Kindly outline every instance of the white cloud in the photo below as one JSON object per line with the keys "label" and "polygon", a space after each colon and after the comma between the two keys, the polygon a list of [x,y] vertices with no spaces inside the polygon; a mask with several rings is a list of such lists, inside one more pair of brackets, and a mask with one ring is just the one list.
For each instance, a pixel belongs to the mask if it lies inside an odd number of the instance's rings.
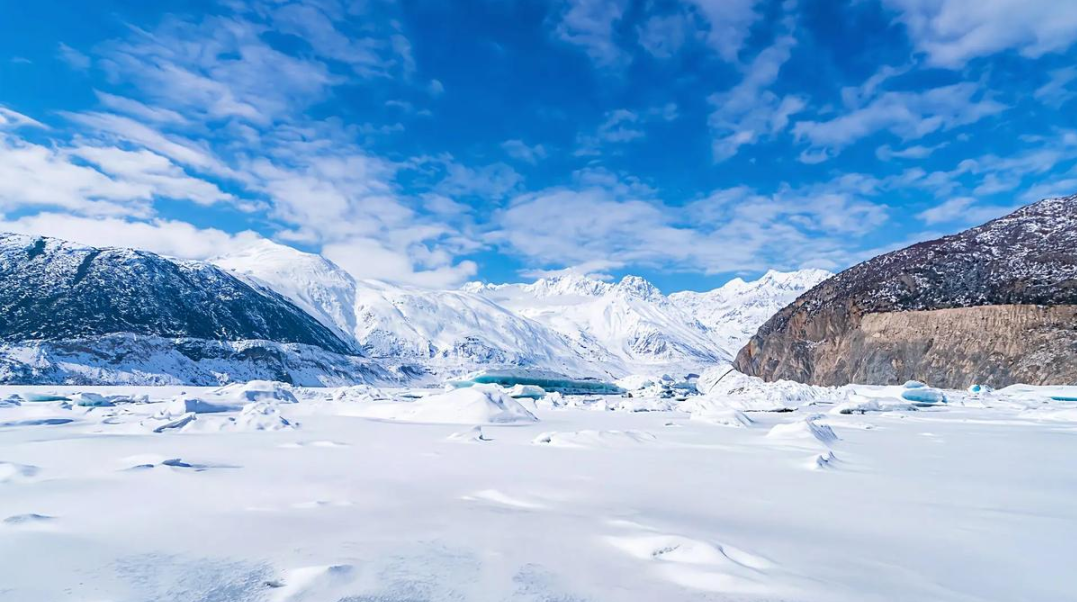
{"label": "white cloud", "polygon": [[452,161],[444,163],[445,176],[435,188],[437,192],[450,196],[476,196],[488,199],[500,199],[515,190],[522,183],[522,177],[509,165],[499,162],[478,167],[470,167]]}
{"label": "white cloud", "polygon": [[688,0],[709,24],[707,40],[723,59],[732,62],[736,61],[738,53],[747,39],[752,25],[761,16],[754,10],[758,0]]}
{"label": "white cloud", "polygon": [[170,17],[153,32],[138,32],[130,38],[104,45],[102,66],[114,79],[125,79],[137,86],[143,94],[157,103],[185,113],[200,120],[235,119],[260,124],[267,124],[325,97],[331,87],[342,81],[340,77],[333,75],[325,64],[317,60],[297,58],[276,50],[261,38],[264,26],[240,19],[209,17],[197,24]]}
{"label": "white cloud", "polygon": [[609,144],[623,144],[645,138],[647,125],[657,122],[669,122],[679,118],[678,107],[674,102],[652,107],[642,111],[619,109],[605,113],[603,120],[593,132],[577,135],[577,149],[573,152],[577,156],[591,156],[600,155],[602,146]]}
{"label": "white cloud", "polygon": [[598,66],[606,67],[620,63],[626,57],[615,41],[616,27],[623,17],[628,4],[627,0],[563,0],[553,34],[562,41],[581,47]]}
{"label": "white cloud", "polygon": [[129,151],[113,147],[97,146],[75,146],[68,151],[71,156],[80,158],[94,165],[102,172],[118,180],[132,184],[145,186],[152,195],[175,199],[189,200],[202,205],[231,201],[235,198],[230,194],[225,193],[215,184],[189,176],[178,166],[165,157],[144,149]]}
{"label": "white cloud", "polygon": [[1067,50],[1077,39],[1077,3],[1065,0],[884,0],[884,4],[897,12],[899,20],[906,25],[910,37],[917,50],[926,54],[929,64],[942,67],[959,68],[972,59],[1014,48],[1026,57],[1037,57],[1047,53]]}
{"label": "white cloud", "polygon": [[790,117],[802,111],[806,105],[806,101],[798,96],[790,95],[781,97],[767,89],[776,81],[781,68],[789,58],[796,40],[789,35],[781,37],[761,52],[746,68],[742,81],[729,91],[711,95],[708,100],[714,107],[708,122],[713,135],[712,150],[714,160],[720,162],[733,157],[742,146],[755,144],[762,138],[785,130],[788,126]]}
{"label": "white cloud", "polygon": [[511,157],[532,165],[537,164],[539,160],[546,158],[547,152],[542,144],[528,145],[521,140],[515,139],[505,141],[501,144],[501,148]]}
{"label": "white cloud", "polygon": [[137,248],[172,257],[203,260],[235,251],[255,242],[262,237],[248,230],[234,235],[215,229],[199,229],[186,222],[165,220],[135,221],[112,217],[95,218],[55,213],[42,213],[13,220],[0,219],[0,231],[42,236],[50,236],[98,247],[119,246]]}
{"label": "white cloud", "polygon": [[97,98],[105,108],[124,114],[139,120],[154,123],[184,124],[188,121],[178,112],[162,107],[152,107],[133,99],[95,90]]}
{"label": "white cloud", "polygon": [[57,53],[57,57],[72,68],[80,71],[89,69],[91,65],[91,59],[83,53],[61,42],[58,44]]}
{"label": "white cloud", "polygon": [[1066,67],[1048,72],[1049,81],[1035,91],[1033,95],[1038,100],[1051,107],[1058,109],[1072,98],[1077,97],[1077,91],[1070,89],[1070,84],[1077,79],[1077,67]]}
{"label": "white cloud", "polygon": [[889,145],[883,145],[876,149],[876,156],[883,161],[888,161],[892,159],[913,159],[917,160],[926,158],[938,150],[948,145],[948,141],[931,146],[914,145],[901,149],[894,149]]}
{"label": "white cloud", "polygon": [[602,269],[636,266],[712,274],[740,270],[756,270],[774,266],[793,267],[807,266],[842,267],[857,253],[860,238],[887,221],[887,208],[864,198],[878,192],[878,181],[861,176],[849,176],[821,185],[794,189],[786,187],[769,196],[744,188],[722,190],[686,206],[678,206],[635,192],[633,186],[612,186],[598,179],[575,187],[557,187],[518,196],[494,218],[495,229],[487,235],[490,242],[525,258],[530,273],[581,266]]}
{"label": "white cloud", "polygon": [[685,44],[695,33],[695,26],[692,16],[684,11],[669,14],[651,16],[637,30],[638,41],[645,50],[657,58],[669,58],[677,54]]}
{"label": "white cloud", "polygon": [[208,172],[223,175],[229,175],[231,171],[205,145],[201,145],[179,136],[170,136],[130,118],[112,113],[101,112],[67,113],[61,112],[63,116],[75,123],[89,128],[88,134],[95,134],[111,140],[121,140],[139,145],[170,158],[178,163]]}
{"label": "white cloud", "polygon": [[467,281],[477,273],[477,266],[472,260],[453,263],[449,254],[426,251],[421,253],[419,248],[399,248],[378,240],[367,238],[354,238],[326,245],[322,250],[323,255],[359,279],[372,279],[429,288],[455,288]]}
{"label": "white cloud", "polygon": [[955,223],[961,225],[977,225],[1013,212],[1020,204],[1002,205],[985,205],[970,197],[955,197],[919,213],[917,217],[926,224],[933,225],[948,223]]}
{"label": "white cloud", "polygon": [[0,129],[13,129],[23,127],[31,127],[47,129],[45,125],[25,115],[2,106],[0,106]]}
{"label": "white cloud", "polygon": [[864,106],[855,108],[828,121],[801,121],[795,124],[793,131],[797,138],[810,142],[815,149],[825,149],[834,155],[843,148],[877,132],[886,131],[907,141],[921,138],[931,133],[970,124],[1003,111],[1006,106],[983,96],[977,84],[965,82],[917,92],[884,92],[873,98]]}

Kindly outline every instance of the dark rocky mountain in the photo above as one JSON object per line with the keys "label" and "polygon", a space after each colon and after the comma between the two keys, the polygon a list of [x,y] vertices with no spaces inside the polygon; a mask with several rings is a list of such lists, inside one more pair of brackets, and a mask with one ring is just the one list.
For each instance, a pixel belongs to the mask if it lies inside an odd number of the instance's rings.
{"label": "dark rocky mountain", "polygon": [[259,340],[312,345],[335,353],[352,353],[351,348],[328,329],[276,293],[256,289],[215,266],[202,263],[173,261],[154,254],[127,249],[82,247],[56,239],[0,234],[0,340],[11,342],[30,340],[63,340],[118,333],[128,333],[169,338],[191,338],[228,341]]}
{"label": "dark rocky mountain", "polygon": [[54,239],[0,233],[0,382],[19,383],[68,382],[86,384],[137,383],[158,384],[165,382],[200,384],[271,377],[283,381],[300,380],[309,384],[362,380],[367,367],[354,347],[280,295],[253,286],[212,265],[196,262],[175,261],[150,253],[118,248],[89,248]]}
{"label": "dark rocky mountain", "polygon": [[1077,382],[1077,196],[1044,200],[976,228],[876,257],[822,282],[771,318],[739,353],[735,365],[741,371],[770,380],[787,379],[828,386],[848,383],[895,384],[914,378],[939,386],[962,387],[977,383],[1002,386],[1014,383],[1055,384]]}

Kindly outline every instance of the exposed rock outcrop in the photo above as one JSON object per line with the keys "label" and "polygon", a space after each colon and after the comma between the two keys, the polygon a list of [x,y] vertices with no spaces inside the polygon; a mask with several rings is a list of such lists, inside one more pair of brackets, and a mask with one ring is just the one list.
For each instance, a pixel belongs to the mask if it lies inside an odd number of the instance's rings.
{"label": "exposed rock outcrop", "polygon": [[854,382],[870,384],[896,384],[913,378],[939,386],[959,388],[975,383],[1003,386],[1018,382],[1033,384],[1071,384],[1077,381],[1077,196],[1041,201],[979,227],[876,257],[819,284],[770,319],[739,353],[735,365],[740,371],[769,380],[786,379],[821,385],[838,385]]}

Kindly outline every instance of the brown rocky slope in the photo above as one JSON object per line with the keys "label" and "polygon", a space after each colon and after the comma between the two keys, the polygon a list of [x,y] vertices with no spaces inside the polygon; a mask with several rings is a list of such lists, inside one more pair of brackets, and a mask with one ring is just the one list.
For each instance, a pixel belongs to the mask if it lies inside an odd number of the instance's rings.
{"label": "brown rocky slope", "polygon": [[735,365],[740,371],[769,380],[787,379],[819,385],[864,384],[897,384],[915,378],[939,387],[962,388],[977,383],[998,387],[1016,383],[1041,384],[1077,384],[1077,195],[1041,201],[981,226],[953,235],[885,254],[848,269],[813,288],[766,322],[738,355]]}

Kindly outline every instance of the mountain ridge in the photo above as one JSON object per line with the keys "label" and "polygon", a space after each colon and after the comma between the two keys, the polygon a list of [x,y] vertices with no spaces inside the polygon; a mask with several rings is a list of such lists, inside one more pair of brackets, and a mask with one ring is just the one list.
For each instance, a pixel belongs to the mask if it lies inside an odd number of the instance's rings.
{"label": "mountain ridge", "polygon": [[1045,312],[1041,309],[1077,305],[1077,199],[1077,195],[1043,200],[963,232],[918,244],[870,259],[820,284],[770,318],[739,353],[735,365],[743,372],[770,380],[788,379],[817,384],[891,384],[910,379],[923,380],[939,386],[963,387],[980,383],[1002,386],[1015,383],[1047,384],[1077,377],[1077,326],[1065,312]]}

